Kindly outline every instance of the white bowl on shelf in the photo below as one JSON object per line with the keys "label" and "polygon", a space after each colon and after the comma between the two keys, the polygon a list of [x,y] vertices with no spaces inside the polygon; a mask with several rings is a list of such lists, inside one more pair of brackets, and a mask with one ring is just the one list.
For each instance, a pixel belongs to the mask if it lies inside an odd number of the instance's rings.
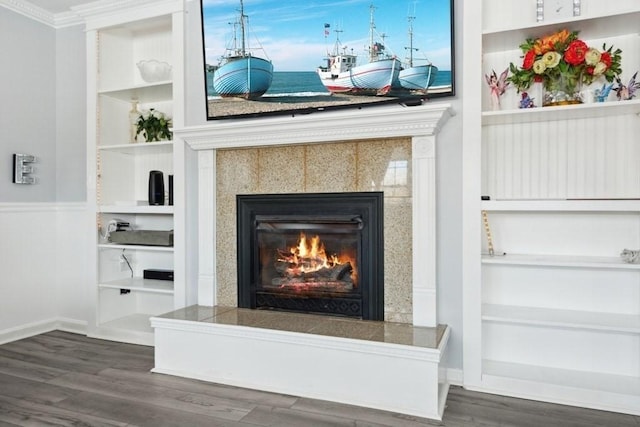
{"label": "white bowl on shelf", "polygon": [[172,68],[171,65],[166,62],[156,60],[152,59],[153,60],[141,60],[136,64],[140,72],[141,76],[144,81],[149,83],[154,82],[170,80],[171,78],[171,72]]}

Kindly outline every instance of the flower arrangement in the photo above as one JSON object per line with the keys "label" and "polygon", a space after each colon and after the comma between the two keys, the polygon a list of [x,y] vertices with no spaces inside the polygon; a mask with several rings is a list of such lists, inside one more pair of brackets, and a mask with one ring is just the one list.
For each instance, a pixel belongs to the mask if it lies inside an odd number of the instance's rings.
{"label": "flower arrangement", "polygon": [[136,141],[141,134],[146,142],[165,140],[172,140],[172,134],[169,130],[169,128],[172,124],[171,118],[169,118],[163,113],[152,108],[149,111],[141,113],[138,117],[136,124]]}
{"label": "flower arrangement", "polygon": [[531,38],[519,46],[524,54],[522,64],[519,68],[511,62],[510,67],[511,76],[507,79],[521,91],[528,89],[533,82],[542,82],[547,92],[561,91],[570,97],[579,92],[582,85],[588,85],[603,76],[610,83],[621,73],[621,49],[613,50],[613,46],[607,47],[604,43],[601,51],[590,46],[578,37],[578,31],[569,31],[565,29],[544,37],[535,39]]}

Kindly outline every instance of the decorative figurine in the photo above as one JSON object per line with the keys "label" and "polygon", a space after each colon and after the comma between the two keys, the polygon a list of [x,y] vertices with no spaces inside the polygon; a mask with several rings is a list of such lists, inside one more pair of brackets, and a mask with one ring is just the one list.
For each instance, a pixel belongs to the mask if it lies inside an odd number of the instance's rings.
{"label": "decorative figurine", "polygon": [[616,77],[616,81],[618,85],[614,90],[616,92],[618,100],[631,100],[635,95],[636,90],[640,88],[640,82],[636,82],[637,72],[636,72],[629,81],[628,85],[623,85],[619,77]]}
{"label": "decorative figurine", "polygon": [[509,69],[508,68],[500,74],[500,77],[498,77],[494,69],[490,75],[485,74],[485,78],[491,92],[491,108],[495,111],[501,109],[500,102],[500,96],[504,94],[505,91],[509,84],[510,83],[506,81]]}
{"label": "decorative figurine", "polygon": [[535,106],[534,102],[534,98],[529,97],[528,93],[526,92],[522,92],[521,97],[520,103],[519,104],[519,108],[534,108]]}
{"label": "decorative figurine", "polygon": [[613,87],[613,83],[608,85],[604,83],[601,89],[595,89],[595,98],[596,102],[604,102],[608,99],[609,94]]}

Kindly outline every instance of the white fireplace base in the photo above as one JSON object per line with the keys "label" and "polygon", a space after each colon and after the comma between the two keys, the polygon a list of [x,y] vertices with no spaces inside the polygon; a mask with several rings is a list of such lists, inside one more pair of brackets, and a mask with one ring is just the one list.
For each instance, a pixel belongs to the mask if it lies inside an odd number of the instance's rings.
{"label": "white fireplace base", "polygon": [[181,319],[157,317],[150,320],[155,330],[155,372],[215,382],[223,384],[349,404],[441,420],[449,386],[439,367],[450,333],[447,326],[438,343],[432,348],[286,331]]}

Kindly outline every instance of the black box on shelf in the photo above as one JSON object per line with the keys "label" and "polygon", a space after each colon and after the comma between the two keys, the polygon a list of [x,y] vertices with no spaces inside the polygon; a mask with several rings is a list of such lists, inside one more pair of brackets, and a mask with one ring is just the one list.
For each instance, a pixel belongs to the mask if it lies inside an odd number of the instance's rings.
{"label": "black box on shelf", "polygon": [[173,281],[174,279],[174,270],[156,269],[144,269],[143,272],[143,278],[148,279],[162,280]]}

